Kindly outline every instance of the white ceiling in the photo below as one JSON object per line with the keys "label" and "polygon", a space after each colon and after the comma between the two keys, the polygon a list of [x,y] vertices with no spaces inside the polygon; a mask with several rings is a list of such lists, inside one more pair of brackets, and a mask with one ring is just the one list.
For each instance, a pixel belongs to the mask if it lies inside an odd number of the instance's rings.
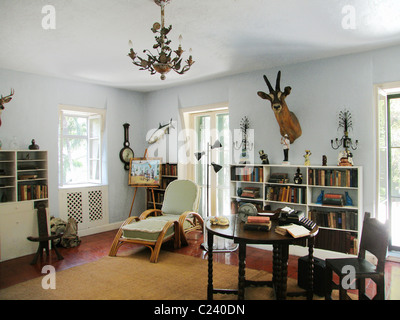
{"label": "white ceiling", "polygon": [[[165,8],[166,25],[174,26],[169,35],[173,51],[177,48],[179,34],[183,36],[182,45],[186,56],[190,47],[195,63],[185,75],[178,75],[171,71],[163,82],[158,74],[152,75],[147,71],[139,71],[127,55],[129,51],[128,40],[132,40],[134,49],[140,56],[143,49],[152,49],[155,39],[150,29],[155,21],[160,21],[160,7],[150,0],[0,0],[0,40],[2,44],[0,51],[0,68],[51,76],[141,91],[148,91],[240,73],[360,51],[400,44],[400,0],[172,0]],[[42,28],[42,19],[47,15],[42,13],[43,5],[52,4],[56,11],[56,29],[46,30]],[[345,22],[354,22],[355,29],[347,29]]]}

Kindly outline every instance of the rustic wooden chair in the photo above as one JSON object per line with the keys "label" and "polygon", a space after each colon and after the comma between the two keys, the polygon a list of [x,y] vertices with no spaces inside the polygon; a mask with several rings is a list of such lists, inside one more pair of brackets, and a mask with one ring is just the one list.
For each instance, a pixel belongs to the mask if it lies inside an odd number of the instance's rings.
{"label": "rustic wooden chair", "polygon": [[62,237],[63,235],[62,233],[55,235],[49,234],[48,229],[48,217],[46,208],[43,203],[39,203],[37,207],[38,234],[37,238],[32,236],[27,237],[28,240],[34,242],[39,242],[38,249],[30,265],[36,264],[38,257],[43,257],[43,250],[45,250],[48,257],[49,255],[49,240],[51,245],[55,252],[58,260],[62,260],[63,258],[59,252],[54,244],[54,240]]}
{"label": "rustic wooden chair", "polygon": [[[389,237],[388,227],[389,227],[388,221],[384,224],[380,223],[377,219],[370,218],[370,213],[366,212],[364,218],[361,240],[358,257],[352,258],[326,259],[327,277],[327,289],[325,299],[331,299],[332,286],[339,289],[339,299],[342,300],[348,299],[347,290],[343,288],[342,283],[343,278],[350,275],[347,266],[353,266],[355,271],[356,287],[358,290],[358,296],[360,300],[366,300],[370,299],[365,293],[365,280],[370,279],[376,283],[376,296],[372,299],[379,300],[385,300],[385,266]],[[366,260],[366,250],[377,258],[377,264],[375,265]],[[339,276],[339,283],[337,286],[332,280],[333,271]]]}
{"label": "rustic wooden chair", "polygon": [[141,244],[150,248],[151,252],[150,262],[156,263],[158,259],[159,254],[162,244],[173,239],[175,248],[188,244],[186,238],[186,234],[192,230],[202,228],[203,224],[203,218],[197,213],[200,199],[200,188],[194,182],[187,180],[175,180],[168,185],[165,191],[163,204],[161,209],[150,209],[143,212],[139,217],[135,216],[129,218],[123,222],[116,235],[109,253],[110,256],[116,256],[118,250],[123,244],[130,243]]}

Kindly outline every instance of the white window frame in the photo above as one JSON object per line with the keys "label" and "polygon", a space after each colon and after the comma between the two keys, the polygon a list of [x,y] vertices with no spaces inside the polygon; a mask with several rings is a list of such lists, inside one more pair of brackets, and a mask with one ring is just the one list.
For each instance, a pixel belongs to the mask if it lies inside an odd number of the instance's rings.
{"label": "white window frame", "polygon": [[[92,185],[102,185],[103,181],[102,176],[102,158],[103,148],[102,144],[105,125],[105,119],[106,111],[105,109],[91,108],[73,106],[59,105],[59,144],[58,148],[59,156],[59,187],[84,187]],[[85,182],[79,183],[66,183],[62,180],[64,167],[62,154],[63,138],[73,138],[87,139],[87,178]],[[63,124],[62,117],[66,115],[71,116],[77,116],[87,118],[87,136],[78,136],[74,135],[72,136],[64,135]],[[93,168],[91,167],[94,160],[98,163],[99,179],[90,179],[90,172]],[[100,126],[99,131],[94,137],[92,134],[90,122],[92,120],[98,120],[100,117]],[[99,147],[98,154],[98,158],[91,157],[91,147],[94,142],[97,142]]]}

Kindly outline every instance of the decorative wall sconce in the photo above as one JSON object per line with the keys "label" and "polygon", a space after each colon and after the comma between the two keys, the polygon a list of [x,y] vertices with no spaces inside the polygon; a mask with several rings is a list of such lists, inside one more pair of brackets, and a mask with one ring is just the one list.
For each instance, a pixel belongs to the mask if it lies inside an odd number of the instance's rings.
{"label": "decorative wall sconce", "polygon": [[338,130],[343,127],[344,132],[343,137],[339,139],[331,140],[331,145],[334,150],[336,150],[341,147],[345,149],[339,156],[339,161],[338,165],[352,165],[352,154],[349,149],[356,150],[358,146],[358,140],[353,141],[349,136],[348,132],[351,127],[352,130],[352,117],[350,111],[344,110],[339,112],[339,123]]}
{"label": "decorative wall sconce", "polygon": [[248,155],[247,151],[252,151],[253,149],[254,143],[250,142],[249,141],[248,130],[250,126],[250,124],[249,120],[247,116],[243,117],[240,124],[240,128],[242,132],[242,140],[240,144],[237,140],[234,146],[236,150],[242,149],[241,155],[241,159],[239,163],[244,164],[248,163]]}

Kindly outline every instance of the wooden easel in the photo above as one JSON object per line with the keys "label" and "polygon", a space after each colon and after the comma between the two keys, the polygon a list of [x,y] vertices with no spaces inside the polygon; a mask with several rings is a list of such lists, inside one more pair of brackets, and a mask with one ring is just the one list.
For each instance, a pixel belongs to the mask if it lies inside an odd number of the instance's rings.
{"label": "wooden easel", "polygon": [[[131,214],[137,191],[139,187],[136,186],[135,189],[133,198],[129,214],[129,217],[131,217]],[[150,188],[152,193],[152,197],[153,201],[154,209],[156,209],[156,206],[154,192],[154,187],[143,186],[149,188]],[[146,149],[143,158],[144,160],[147,156],[147,153],[148,151],[146,147]]]}

